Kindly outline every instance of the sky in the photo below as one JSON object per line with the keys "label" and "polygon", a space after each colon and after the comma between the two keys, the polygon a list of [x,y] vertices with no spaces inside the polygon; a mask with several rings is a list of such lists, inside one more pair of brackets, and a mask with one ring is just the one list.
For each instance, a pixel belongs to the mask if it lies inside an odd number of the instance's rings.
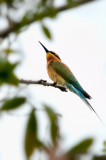
{"label": "sky", "polygon": [[[106,1],[101,0],[77,8],[72,10],[69,10],[59,14],[55,20],[45,19],[44,23],[50,28],[53,37],[52,41],[47,40],[43,34],[39,23],[34,24],[32,25],[18,37],[18,44],[20,48],[24,53],[23,58],[23,62],[17,70],[17,74],[20,79],[36,80],[43,79],[47,80],[48,82],[52,82],[49,78],[47,74],[46,67],[46,57],[45,52],[41,46],[37,41],[41,41],[48,49],[53,51],[57,53],[61,58],[64,63],[67,64],[78,80],[82,86],[92,97],[91,104],[103,121],[104,125],[100,122],[94,113],[86,106],[81,99],[74,94],[70,92],[64,93],[59,90],[54,88],[41,86],[37,85],[28,86],[27,88],[32,96],[32,101],[36,104],[37,108],[41,108],[41,104],[44,103],[49,104],[56,112],[61,114],[60,122],[61,130],[64,139],[63,141],[65,148],[71,147],[79,141],[85,138],[90,137],[95,137],[94,152],[95,154],[102,149],[103,145],[103,141],[106,140],[106,103],[105,99],[106,91],[106,28]],[[14,159],[17,160],[24,160],[25,158],[23,154],[23,140],[25,128],[25,125],[27,118],[24,116],[17,117],[19,116],[4,115],[1,119],[0,126],[0,160]],[[42,140],[46,134],[45,132],[46,124],[45,116],[41,113],[39,113],[39,119],[41,124],[40,129],[41,133],[39,134]],[[6,146],[1,136],[5,136]],[[27,111],[24,107],[23,112]]]}

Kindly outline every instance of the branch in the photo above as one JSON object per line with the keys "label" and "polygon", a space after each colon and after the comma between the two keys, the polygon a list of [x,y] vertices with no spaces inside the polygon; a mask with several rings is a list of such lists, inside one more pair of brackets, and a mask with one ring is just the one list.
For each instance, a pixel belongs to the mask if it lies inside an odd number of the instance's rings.
{"label": "branch", "polygon": [[83,5],[90,2],[97,1],[95,0],[81,0],[73,2],[73,4],[71,5],[64,5],[58,8],[57,7],[58,12],[60,12],[70,9],[75,8],[79,6]]}
{"label": "branch", "polygon": [[25,80],[21,79],[20,82],[21,83],[29,85],[34,84],[42,85],[45,86],[49,86],[60,89],[62,91],[67,92],[67,91],[66,87],[61,85],[57,85],[56,83],[50,83],[45,80],[41,80],[43,79],[37,81],[27,80]]}
{"label": "branch", "polygon": [[[55,13],[59,13],[66,10],[74,8],[87,3],[92,2],[97,0],[79,0],[81,1],[76,1],[71,4],[73,5],[69,4],[71,5],[66,5],[56,8],[53,9],[57,12]],[[0,38],[5,38],[11,33],[16,31],[18,27],[19,29],[20,25],[20,22],[13,22],[13,24],[4,30],[0,32]],[[38,15],[38,14],[34,17],[31,19],[27,21],[23,24],[21,24],[21,28],[31,24],[35,22],[40,20],[40,21],[45,18],[50,17],[50,12],[46,12],[45,14],[44,12],[42,13]]]}

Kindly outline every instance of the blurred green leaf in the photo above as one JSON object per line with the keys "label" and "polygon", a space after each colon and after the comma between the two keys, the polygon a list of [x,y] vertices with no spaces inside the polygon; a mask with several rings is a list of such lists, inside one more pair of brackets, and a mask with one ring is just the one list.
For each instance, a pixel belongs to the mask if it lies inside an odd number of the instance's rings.
{"label": "blurred green leaf", "polygon": [[46,7],[47,5],[48,0],[39,0],[38,6],[39,8],[42,7]]}
{"label": "blurred green leaf", "polygon": [[[9,3],[8,0],[0,0],[0,3],[5,3],[3,2],[8,3]],[[14,0],[9,0],[11,4],[11,2]]]}
{"label": "blurred green leaf", "polygon": [[65,0],[67,1],[67,5],[69,5],[70,6],[73,2],[73,0]]}
{"label": "blurred green leaf", "polygon": [[15,53],[16,51],[12,49],[8,48],[4,49],[3,52],[5,52],[7,55],[11,53]]}
{"label": "blurred green leaf", "polygon": [[92,145],[93,141],[93,139],[89,138],[87,139],[86,139],[82,141],[71,149],[69,152],[69,153],[74,154],[78,154],[76,153],[80,154],[78,153],[82,154],[80,153],[86,153],[91,145]]}
{"label": "blurred green leaf", "polygon": [[48,28],[44,25],[42,25],[42,28],[43,32],[48,39],[51,39],[51,34]]}
{"label": "blurred green leaf", "polygon": [[106,149],[105,147],[102,151],[106,153]]}
{"label": "blurred green leaf", "polygon": [[103,156],[94,156],[92,160],[106,160],[106,155],[101,155]]}
{"label": "blurred green leaf", "polygon": [[106,147],[106,141],[104,141],[104,147]]}
{"label": "blurred green leaf", "polygon": [[50,6],[47,10],[48,12],[48,16],[51,18],[55,18],[58,12],[56,9],[57,8],[51,7]]}
{"label": "blurred green leaf", "polygon": [[106,141],[104,141],[103,145],[104,143],[104,147],[102,151],[106,153]]}
{"label": "blurred green leaf", "polygon": [[26,98],[24,97],[15,97],[11,99],[6,101],[5,102],[2,106],[0,110],[4,111],[5,109],[7,111],[15,109],[19,107],[25,103],[26,102]]}
{"label": "blurred green leaf", "polygon": [[19,81],[15,74],[14,75],[14,70],[18,63],[11,64],[10,62],[2,58],[0,60],[0,85],[4,84],[5,83],[12,85],[16,85],[17,86],[19,82]]}
{"label": "blurred green leaf", "polygon": [[56,145],[59,139],[59,131],[58,122],[58,118],[56,114],[49,106],[45,105],[44,104],[45,110],[49,118],[50,122],[50,132],[53,144]]}
{"label": "blurred green leaf", "polygon": [[35,114],[35,109],[33,109],[29,116],[29,118],[27,124],[26,132],[25,139],[25,152],[28,159],[32,154],[35,148],[35,147],[40,145],[40,143],[37,137],[37,131],[38,129],[37,124],[37,120]]}

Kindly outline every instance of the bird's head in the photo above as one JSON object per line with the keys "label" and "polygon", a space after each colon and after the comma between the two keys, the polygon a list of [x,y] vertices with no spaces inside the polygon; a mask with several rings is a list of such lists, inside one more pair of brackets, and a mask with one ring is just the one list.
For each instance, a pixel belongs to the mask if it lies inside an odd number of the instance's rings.
{"label": "bird's head", "polygon": [[49,51],[41,42],[39,42],[42,46],[44,49],[46,53],[46,57],[48,62],[54,60],[61,61],[60,57],[54,52],[53,51]]}

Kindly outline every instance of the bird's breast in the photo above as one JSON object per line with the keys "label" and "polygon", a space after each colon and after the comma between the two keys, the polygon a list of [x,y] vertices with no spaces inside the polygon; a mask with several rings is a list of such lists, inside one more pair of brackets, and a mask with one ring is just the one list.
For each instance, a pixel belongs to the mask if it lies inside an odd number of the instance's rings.
{"label": "bird's breast", "polygon": [[56,72],[53,68],[50,62],[48,65],[47,63],[47,71],[50,78],[50,79],[60,85],[64,85],[65,84],[65,80],[57,73]]}

